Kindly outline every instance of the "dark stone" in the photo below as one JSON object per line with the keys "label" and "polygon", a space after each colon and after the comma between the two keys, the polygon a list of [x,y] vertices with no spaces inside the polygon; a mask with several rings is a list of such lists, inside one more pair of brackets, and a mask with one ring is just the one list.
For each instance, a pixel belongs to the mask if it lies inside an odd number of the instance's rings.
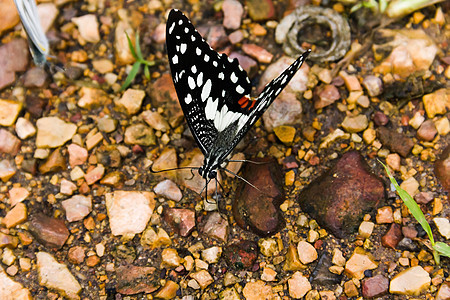
{"label": "dark stone", "polygon": [[378,126],[382,126],[386,125],[389,121],[389,118],[382,112],[378,111],[374,113],[373,118],[374,123]]}
{"label": "dark stone", "polygon": [[378,297],[383,295],[387,293],[389,285],[389,279],[385,277],[382,275],[376,275],[376,276],[369,278],[363,280],[361,285],[362,295],[365,298],[369,298]]}
{"label": "dark stone", "polygon": [[21,167],[23,171],[31,174],[34,175],[36,174],[37,168],[36,159],[32,158],[28,159],[26,159],[22,162]]}
{"label": "dark stone", "polygon": [[404,157],[407,157],[414,145],[413,140],[405,135],[389,129],[382,126],[378,128],[378,135],[382,144],[390,150],[399,154]]}
{"label": "dark stone", "polygon": [[118,245],[117,245],[112,254],[114,258],[120,261],[124,261],[128,263],[129,264],[133,263],[136,258],[136,251],[134,247],[128,245],[122,244]]}
{"label": "dark stone", "polygon": [[354,150],[343,155],[341,159],[327,172],[315,180],[299,194],[298,200],[303,211],[309,214],[323,227],[329,230],[336,236],[343,239],[347,234],[351,234],[356,232],[363,217],[367,213],[372,213],[384,199],[384,187],[382,181],[369,171],[369,167],[360,154]]}
{"label": "dark stone", "polygon": [[412,252],[416,252],[420,251],[420,249],[416,243],[410,238],[404,237],[404,238],[400,240],[401,241],[397,244],[397,248],[400,250],[406,250]]}
{"label": "dark stone", "polygon": [[184,237],[188,236],[192,231],[195,227],[196,223],[195,222],[195,213],[193,210],[187,209],[172,208],[164,209],[163,217],[165,222],[167,222],[172,228],[175,231],[180,235]]}
{"label": "dark stone", "polygon": [[69,232],[63,220],[59,219],[52,218],[47,216],[42,213],[39,213],[31,215],[30,220],[29,229],[31,233],[40,243],[46,247],[51,248],[56,250],[60,249],[64,245],[67,240],[69,236]]}
{"label": "dark stone", "polygon": [[332,262],[330,257],[327,253],[323,253],[320,257],[318,262],[311,274],[310,282],[321,286],[337,284],[341,282],[342,276],[337,274],[331,273],[328,268],[332,266]]}
{"label": "dark stone", "polygon": [[116,269],[117,281],[116,288],[119,293],[127,295],[133,295],[139,293],[151,293],[156,290],[159,286],[159,275],[154,267],[144,267],[129,265],[125,266],[120,266]]}
{"label": "dark stone", "polygon": [[434,167],[435,174],[444,189],[450,192],[450,145],[448,145],[443,151],[441,155],[439,157],[435,162]]}
{"label": "dark stone", "polygon": [[245,240],[240,242],[229,245],[224,248],[224,257],[228,264],[236,269],[248,270],[252,268],[258,256],[258,247],[256,243],[252,241]]}
{"label": "dark stone", "polygon": [[262,21],[274,18],[275,16],[275,10],[273,2],[270,0],[262,0],[264,1],[256,0],[246,0],[245,3],[248,8],[248,13],[251,19],[256,22]]}
{"label": "dark stone", "polygon": [[64,73],[65,73],[68,78],[72,80],[76,80],[80,78],[83,74],[83,69],[78,67],[72,66],[68,66],[70,67],[67,67]]}
{"label": "dark stone", "polygon": [[48,99],[41,98],[36,96],[27,96],[25,102],[25,107],[26,109],[33,117],[38,118],[42,116],[44,110],[47,105],[48,101]]}
{"label": "dark stone", "polygon": [[382,237],[381,241],[383,246],[386,247],[390,248],[395,249],[403,237],[400,225],[396,223],[392,223],[387,233]]}
{"label": "dark stone", "polygon": [[275,159],[257,159],[254,161],[263,162],[267,162],[262,164],[254,164],[248,163],[244,166],[243,171],[241,176],[258,188],[258,190],[246,183],[241,181],[236,194],[233,204],[233,215],[238,225],[242,228],[253,232],[261,236],[267,236],[275,233],[284,226],[284,221],[279,206],[284,199],[283,182],[282,184],[283,177],[280,166],[275,162]]}

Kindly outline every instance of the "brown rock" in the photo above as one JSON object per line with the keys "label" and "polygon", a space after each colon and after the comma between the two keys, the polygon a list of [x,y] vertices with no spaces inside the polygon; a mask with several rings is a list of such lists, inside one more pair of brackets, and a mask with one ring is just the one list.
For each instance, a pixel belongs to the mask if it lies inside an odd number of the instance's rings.
{"label": "brown rock", "polygon": [[388,279],[382,275],[376,275],[376,276],[369,278],[363,280],[361,285],[362,295],[365,298],[379,297],[387,293],[389,286],[389,279]]}
{"label": "brown rock", "polygon": [[401,227],[398,223],[393,223],[387,233],[382,237],[381,241],[383,246],[395,249],[403,237]]}
{"label": "brown rock", "polygon": [[243,241],[226,246],[224,249],[223,255],[229,266],[233,267],[237,269],[242,269],[247,270],[251,269],[254,265],[258,256],[258,247],[256,243],[252,241],[244,240]]}
{"label": "brown rock", "polygon": [[6,228],[10,228],[15,226],[23,222],[27,219],[27,209],[25,204],[23,203],[19,203],[13,207],[6,215],[2,220],[2,224],[6,226]]}
{"label": "brown rock", "polygon": [[242,177],[258,188],[258,190],[244,182],[240,182],[240,186],[236,194],[233,204],[233,215],[238,225],[246,230],[249,230],[259,235],[264,236],[272,234],[284,226],[284,223],[279,206],[284,199],[284,195],[281,170],[280,166],[273,160],[266,159],[264,160],[256,160],[262,162],[267,162],[262,164],[246,164],[243,169],[242,173]]}
{"label": "brown rock", "polygon": [[0,36],[5,31],[10,29],[17,25],[20,20],[17,9],[15,5],[13,0],[4,0],[0,1],[0,10],[2,13],[2,18],[0,18]]}
{"label": "brown rock", "polygon": [[19,240],[17,237],[7,234],[0,232],[0,249],[6,247],[13,248],[13,249],[17,247]]}
{"label": "brown rock", "polygon": [[42,244],[46,247],[52,248],[56,250],[62,248],[69,236],[69,232],[63,220],[49,217],[41,213],[31,215],[29,229],[33,236]]}
{"label": "brown rock", "polygon": [[226,242],[228,237],[228,223],[218,212],[214,212],[208,214],[204,219],[199,226],[199,230],[210,237]]}
{"label": "brown rock", "polygon": [[71,263],[76,264],[80,264],[84,261],[85,257],[85,252],[83,248],[84,247],[78,246],[73,246],[75,247],[71,247],[68,252],[68,258]]}
{"label": "brown rock", "polygon": [[25,105],[26,111],[30,113],[33,117],[38,118],[42,116],[43,112],[46,107],[48,103],[48,99],[42,98],[35,96],[29,95],[31,96],[26,96]]}
{"label": "brown rock", "polygon": [[248,13],[251,19],[256,22],[267,20],[275,17],[275,10],[273,2],[270,0],[266,0],[262,1],[258,0],[249,0],[245,1],[245,2],[248,9]]}
{"label": "brown rock", "polygon": [[405,135],[389,129],[382,126],[378,128],[378,135],[382,144],[390,150],[399,154],[404,157],[407,157],[414,145],[414,143],[411,138],[406,137]]}
{"label": "brown rock", "polygon": [[37,67],[33,67],[26,72],[24,76],[24,86],[28,88],[34,88],[32,87],[42,88],[46,84],[48,76],[47,75],[46,71],[42,68]]}
{"label": "brown rock", "polygon": [[336,87],[336,86],[329,84],[322,86],[318,86],[315,91],[316,97],[314,104],[314,109],[319,109],[327,106],[333,104],[336,100],[340,99],[340,95],[339,91]]}
{"label": "brown rock", "polygon": [[88,151],[84,148],[76,144],[70,144],[68,147],[69,159],[69,163],[71,167],[72,168],[78,165],[82,165],[86,162],[88,155]]}
{"label": "brown rock", "polygon": [[440,182],[443,188],[447,190],[448,191],[450,191],[450,145],[445,148],[440,156],[439,156],[434,165],[434,171],[436,176]]}
{"label": "brown rock", "polygon": [[188,209],[169,208],[164,210],[164,214],[163,217],[166,222],[180,235],[184,237],[189,235],[196,225],[195,220],[195,212]]}
{"label": "brown rock", "polygon": [[61,151],[61,148],[57,148],[59,149],[56,149],[50,154],[45,163],[39,166],[39,171],[43,174],[49,173],[52,172],[56,172],[67,169],[66,168],[66,160]]}
{"label": "brown rock", "polygon": [[433,141],[433,140],[437,133],[437,130],[433,121],[431,120],[425,120],[427,121],[423,122],[417,132],[417,138],[424,141]]}
{"label": "brown rock", "polygon": [[[25,71],[28,64],[29,53],[27,43],[24,39],[18,38],[13,40],[8,43],[4,44],[0,47],[0,90],[9,85],[15,81],[15,71]],[[2,10],[2,15],[4,13]]]}
{"label": "brown rock", "polygon": [[154,291],[158,288],[159,284],[159,273],[155,272],[157,270],[153,267],[145,267],[133,266],[129,265],[127,266],[121,266],[116,269],[117,281],[116,288],[119,293],[127,295],[131,295],[139,293],[150,293]]}
{"label": "brown rock", "polygon": [[228,37],[225,31],[225,28],[221,25],[214,25],[209,28],[209,31],[206,37],[206,39],[210,45],[213,49],[218,49],[222,48],[226,46],[228,42]]}
{"label": "brown rock", "polygon": [[91,255],[93,256],[89,256],[86,260],[86,265],[89,267],[93,267],[97,265],[99,262],[100,264],[100,258],[96,255]]}
{"label": "brown rock", "polygon": [[364,214],[371,211],[380,204],[384,197],[384,187],[382,182],[374,174],[370,173],[369,168],[367,164],[359,153],[355,151],[345,153],[334,167],[314,181],[299,195],[298,200],[303,211],[308,213],[323,227],[328,229],[338,237],[342,238],[348,234],[356,232]]}
{"label": "brown rock", "polygon": [[17,137],[5,129],[1,128],[0,129],[0,153],[7,153],[12,155],[16,155],[18,152],[20,148],[21,142]]}

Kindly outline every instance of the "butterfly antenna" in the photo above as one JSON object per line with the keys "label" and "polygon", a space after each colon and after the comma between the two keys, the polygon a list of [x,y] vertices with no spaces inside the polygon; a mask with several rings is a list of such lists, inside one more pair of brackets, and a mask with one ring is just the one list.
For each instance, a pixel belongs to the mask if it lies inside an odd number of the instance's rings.
{"label": "butterfly antenna", "polygon": [[190,169],[193,175],[194,175],[192,171],[193,170],[197,170],[200,168],[198,167],[180,167],[167,169],[161,170],[153,170],[153,164],[150,168],[150,172],[153,173],[158,173],[170,171],[186,169]]}
{"label": "butterfly antenna", "polygon": [[267,162],[260,162],[248,160],[243,159],[245,160],[228,160],[228,162],[239,162],[250,163],[259,165],[269,163]]}
{"label": "butterfly antenna", "polygon": [[233,172],[227,169],[224,168],[222,169],[229,173],[233,175],[239,179],[243,181],[260,192],[263,193],[264,193],[264,192],[254,185],[247,180]]}

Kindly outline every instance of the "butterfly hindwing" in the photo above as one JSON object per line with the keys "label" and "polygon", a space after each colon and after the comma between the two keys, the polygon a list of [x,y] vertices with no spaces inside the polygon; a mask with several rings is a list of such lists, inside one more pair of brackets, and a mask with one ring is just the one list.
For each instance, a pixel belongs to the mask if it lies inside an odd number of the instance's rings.
{"label": "butterfly hindwing", "polygon": [[236,59],[231,60],[224,54],[219,54],[208,45],[186,17],[179,10],[171,10],[166,26],[166,43],[170,66],[174,83],[180,103],[192,133],[201,150],[205,154],[209,153],[220,132],[242,116],[249,112],[244,108],[237,102],[244,97],[249,97],[251,89],[250,81],[246,73],[240,66]]}

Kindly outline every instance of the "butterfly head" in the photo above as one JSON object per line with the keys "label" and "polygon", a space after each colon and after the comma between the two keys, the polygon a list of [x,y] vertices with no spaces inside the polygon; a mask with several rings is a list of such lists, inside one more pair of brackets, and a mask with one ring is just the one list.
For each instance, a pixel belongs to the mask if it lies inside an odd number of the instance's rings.
{"label": "butterfly head", "polygon": [[200,167],[198,171],[200,176],[207,180],[215,179],[217,176],[217,172],[218,164],[212,164],[211,165],[210,160],[205,159],[204,164],[202,167]]}

